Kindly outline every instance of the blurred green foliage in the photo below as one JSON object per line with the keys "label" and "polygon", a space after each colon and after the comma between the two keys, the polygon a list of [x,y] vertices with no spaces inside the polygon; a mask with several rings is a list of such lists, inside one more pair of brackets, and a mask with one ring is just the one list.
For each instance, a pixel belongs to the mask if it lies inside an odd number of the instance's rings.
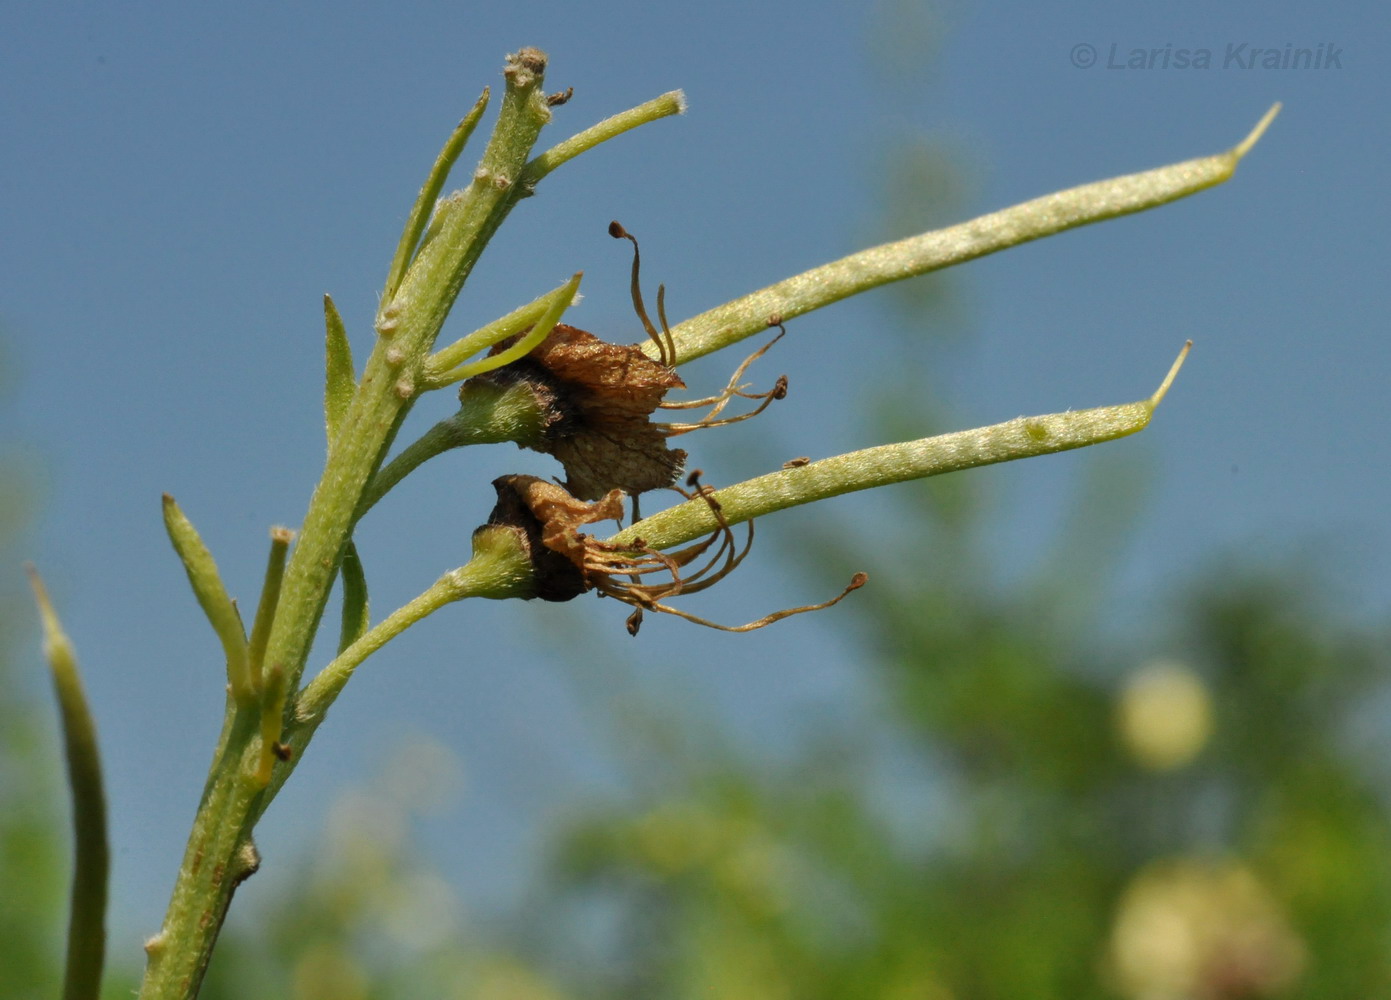
{"label": "blurred green foliage", "polygon": [[[668,754],[662,779],[634,783],[659,789],[623,806],[597,807],[560,839],[555,872],[567,891],[609,911],[614,929],[598,953],[587,956],[584,996],[791,998],[1337,997],[1386,995],[1391,986],[1391,836],[1376,743],[1350,739],[1371,705],[1386,702],[1386,636],[1333,624],[1296,574],[1268,576],[1233,569],[1189,590],[1159,662],[1124,644],[1100,652],[1081,635],[1060,640],[1043,586],[1027,600],[993,599],[926,584],[877,603],[860,624],[867,662],[898,718],[860,721],[894,733],[887,749],[822,746],[788,767],[730,758],[729,747],[672,755],[670,735],[635,753],[634,760]],[[917,798],[930,795],[942,813],[924,817],[911,782],[892,770],[919,775]],[[1165,711],[1138,712],[1148,698]]]}

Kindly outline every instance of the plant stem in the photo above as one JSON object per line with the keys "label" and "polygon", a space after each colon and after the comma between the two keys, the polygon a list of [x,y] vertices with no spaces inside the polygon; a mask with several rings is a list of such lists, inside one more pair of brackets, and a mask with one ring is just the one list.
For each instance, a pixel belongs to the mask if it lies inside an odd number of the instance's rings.
{"label": "plant stem", "polygon": [[469,445],[508,442],[526,443],[535,440],[540,432],[541,415],[533,391],[524,384],[505,386],[479,380],[470,383],[461,395],[461,407],[452,416],[437,423],[399,453],[375,475],[364,493],[358,516],[360,518],[407,475],[426,461],[452,449]]}
{"label": "plant stem", "polygon": [[[395,296],[384,304],[378,318],[379,339],[340,426],[284,576],[279,604],[266,647],[265,666],[284,671],[288,690],[295,690],[321,617],[363,493],[417,393],[417,375],[465,278],[509,206],[510,178],[516,178],[550,113],[541,90],[545,59],[537,50],[524,50],[509,59],[503,109],[470,187],[443,202]],[[251,832],[266,785],[260,780],[259,707],[236,705],[222,751],[212,765],[210,786],[198,813],[161,932],[152,940],[141,998],[165,1000],[195,996],[236,884],[256,869]]]}
{"label": "plant stem", "polygon": [[465,565],[445,574],[431,587],[364,634],[314,677],[295,700],[295,709],[282,735],[291,755],[276,772],[262,802],[267,804],[288,778],[328,710],[360,664],[397,635],[447,605],[471,597],[494,599],[523,598],[531,596],[533,571],[531,561],[510,530],[484,528],[474,533],[473,558]]}
{"label": "plant stem", "polygon": [[[490,237],[515,205],[551,169],[605,139],[674,110],[672,99],[660,99],[579,135],[528,171],[528,156],[551,112],[542,89],[545,54],[526,48],[507,59],[507,84],[495,130],[468,187],[440,201],[403,273],[400,265],[416,242],[422,212],[414,211],[393,264],[375,324],[379,339],[349,400],[341,388],[352,367],[332,304],[326,304],[330,368],[326,398],[331,443],[328,460],[284,572],[263,658],[264,674],[278,692],[296,689],[333,583],[370,484],[412,403],[427,387],[424,366],[452,304]],[[259,863],[250,833],[296,763],[328,704],[318,702],[313,724],[294,718],[295,699],[288,699],[279,730],[291,748],[291,758],[267,772],[265,738],[277,729],[263,700],[229,699],[224,725],[163,926],[147,946],[148,962],[141,1000],[172,1000],[196,996],[236,885],[254,871]],[[485,420],[477,396],[464,402],[459,420],[479,422],[465,433],[474,440],[508,440],[535,419],[535,403],[505,392],[490,400],[490,416]],[[516,594],[515,585],[531,581],[513,556],[485,555],[453,574],[453,597]],[[482,107],[477,107],[446,146],[425,189],[433,195]],[[343,656],[374,650],[403,619],[393,616],[386,631],[369,631],[345,650]],[[326,680],[316,690],[335,696],[341,687]],[[370,498],[375,501],[397,477],[394,472]]]}

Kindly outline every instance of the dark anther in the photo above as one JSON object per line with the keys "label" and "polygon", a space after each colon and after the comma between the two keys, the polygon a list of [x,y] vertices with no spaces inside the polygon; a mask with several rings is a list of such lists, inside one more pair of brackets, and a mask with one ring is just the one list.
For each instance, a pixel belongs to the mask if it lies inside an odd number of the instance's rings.
{"label": "dark anther", "polygon": [[666,321],[664,306],[664,286],[659,285],[657,301],[661,330],[660,335],[646,311],[639,285],[640,257],[638,241],[615,219],[609,224],[608,231],[610,236],[616,239],[628,239],[634,246],[631,285],[631,294],[635,310],[649,338],[656,344],[660,363],[669,368],[676,363],[676,350],[673,337]]}

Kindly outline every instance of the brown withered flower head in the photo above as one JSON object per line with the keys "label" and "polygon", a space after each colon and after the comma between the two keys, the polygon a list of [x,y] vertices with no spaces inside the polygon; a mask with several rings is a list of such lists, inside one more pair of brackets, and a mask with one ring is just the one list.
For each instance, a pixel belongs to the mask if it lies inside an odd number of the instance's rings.
{"label": "brown withered flower head", "polygon": [[630,634],[636,635],[645,610],[667,613],[723,631],[750,631],[795,614],[829,607],[866,582],[865,574],[857,574],[839,596],[823,603],[778,611],[741,626],[722,626],[663,603],[676,595],[696,593],[718,583],[741,563],[753,541],[752,521],[743,544],[738,543],[709,487],[700,485],[698,470],[686,479],[691,491],[675,488],[685,499],[704,498],[715,514],[719,526],[709,537],[673,552],[660,552],[639,539],[624,547],[606,543],[580,530],[583,526],[605,520],[622,520],[624,494],[615,488],[593,504],[578,499],[559,484],[529,475],[503,476],[493,483],[499,499],[487,522],[489,527],[506,527],[516,532],[533,566],[537,598],[563,602],[591,589],[634,607],[626,625]]}
{"label": "brown withered flower head", "polygon": [[[569,493],[583,500],[598,500],[615,488],[632,495],[671,485],[679,476],[687,455],[683,450],[668,448],[663,428],[649,420],[668,390],[685,386],[673,370],[650,358],[635,345],[608,344],[587,331],[559,323],[528,356],[478,377],[506,385],[525,382],[537,399],[544,424],[539,439],[530,447],[555,456],[565,468]],[[493,349],[509,346],[510,340]]]}
{"label": "brown withered flower head", "polygon": [[[532,391],[542,417],[538,438],[521,444],[556,457],[565,468],[567,490],[575,499],[597,501],[616,489],[631,496],[676,484],[684,466],[686,451],[667,447],[667,438],[702,428],[732,423],[755,415],[787,393],[786,377],[780,377],[771,391],[755,394],[744,392],[739,382],[750,364],[772,346],[771,342],[743,362],[720,395],[677,403],[664,400],[668,390],[686,387],[674,370],[675,348],[664,310],[664,286],[659,287],[657,302],[660,333],[645,309],[639,286],[640,258],[636,240],[615,221],[608,230],[616,238],[628,238],[634,245],[631,290],[634,307],[650,339],[658,346],[658,359],[651,359],[639,345],[614,345],[572,325],[560,324],[526,357],[475,378],[502,385],[525,384]],[[656,422],[651,418],[658,409],[680,410],[711,406],[702,419],[687,423]],[[729,402],[737,397],[755,400],[760,404],[752,411],[731,417],[720,416]],[[513,337],[494,346],[492,354],[504,350],[518,339]],[[772,317],[769,324],[781,327],[780,318]]]}

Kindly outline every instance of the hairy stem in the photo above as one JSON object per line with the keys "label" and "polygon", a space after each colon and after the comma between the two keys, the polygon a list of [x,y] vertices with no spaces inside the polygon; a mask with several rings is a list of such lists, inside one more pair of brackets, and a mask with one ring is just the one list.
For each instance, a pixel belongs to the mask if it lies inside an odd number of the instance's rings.
{"label": "hairy stem", "polygon": [[360,664],[368,657],[410,627],[449,604],[471,597],[502,599],[531,596],[532,568],[529,559],[510,531],[482,529],[474,535],[473,558],[463,566],[443,575],[435,584],[362,635],[329,664],[298,694],[290,721],[282,733],[288,752],[288,760],[276,771],[261,808],[270,800],[288,778],[330,707]]}
{"label": "hairy stem", "polygon": [[[414,400],[428,388],[425,363],[453,302],[491,235],[514,207],[550,169],[611,136],[668,113],[669,101],[609,127],[584,133],[528,172],[528,155],[552,113],[542,89],[545,54],[529,48],[508,57],[505,92],[495,129],[468,186],[436,204],[432,220],[422,230],[423,205],[432,199],[482,109],[478,105],[447,144],[410,219],[389,272],[388,287],[375,321],[378,339],[359,381],[352,387],[352,364],[335,310],[326,303],[329,363],[326,408],[331,441],[328,460],[284,572],[262,658],[262,691],[250,683],[249,670],[233,674],[247,678],[234,692],[163,926],[147,945],[148,964],[140,995],[145,1000],[195,997],[236,886],[259,864],[250,832],[294,765],[328,704],[319,704],[313,725],[295,722],[295,702],[284,693],[295,690],[368,488]],[[457,571],[456,585],[498,590],[500,576],[485,561],[472,571]],[[526,408],[495,400],[509,428],[528,420]],[[367,632],[345,649],[343,656],[369,650],[385,633]],[[475,441],[491,433],[483,425],[470,431]],[[315,689],[335,695],[340,688],[327,683]],[[480,418],[476,405],[463,419]],[[288,746],[269,746],[280,736]]]}
{"label": "hairy stem", "polygon": [[[417,393],[418,371],[465,279],[511,202],[509,178],[516,178],[550,113],[541,90],[546,57],[536,50],[525,50],[508,59],[506,92],[495,130],[470,186],[441,205],[395,295],[378,312],[379,339],[334,437],[325,471],[311,501],[297,545],[285,570],[279,603],[266,646],[266,669],[282,671],[289,691],[296,686],[325,605],[363,493]],[[141,998],[182,998],[196,995],[235,885],[255,869],[251,830],[266,783],[261,768],[259,707],[240,704],[221,753],[213,763],[210,787],[197,816],[163,928],[152,942]]]}

